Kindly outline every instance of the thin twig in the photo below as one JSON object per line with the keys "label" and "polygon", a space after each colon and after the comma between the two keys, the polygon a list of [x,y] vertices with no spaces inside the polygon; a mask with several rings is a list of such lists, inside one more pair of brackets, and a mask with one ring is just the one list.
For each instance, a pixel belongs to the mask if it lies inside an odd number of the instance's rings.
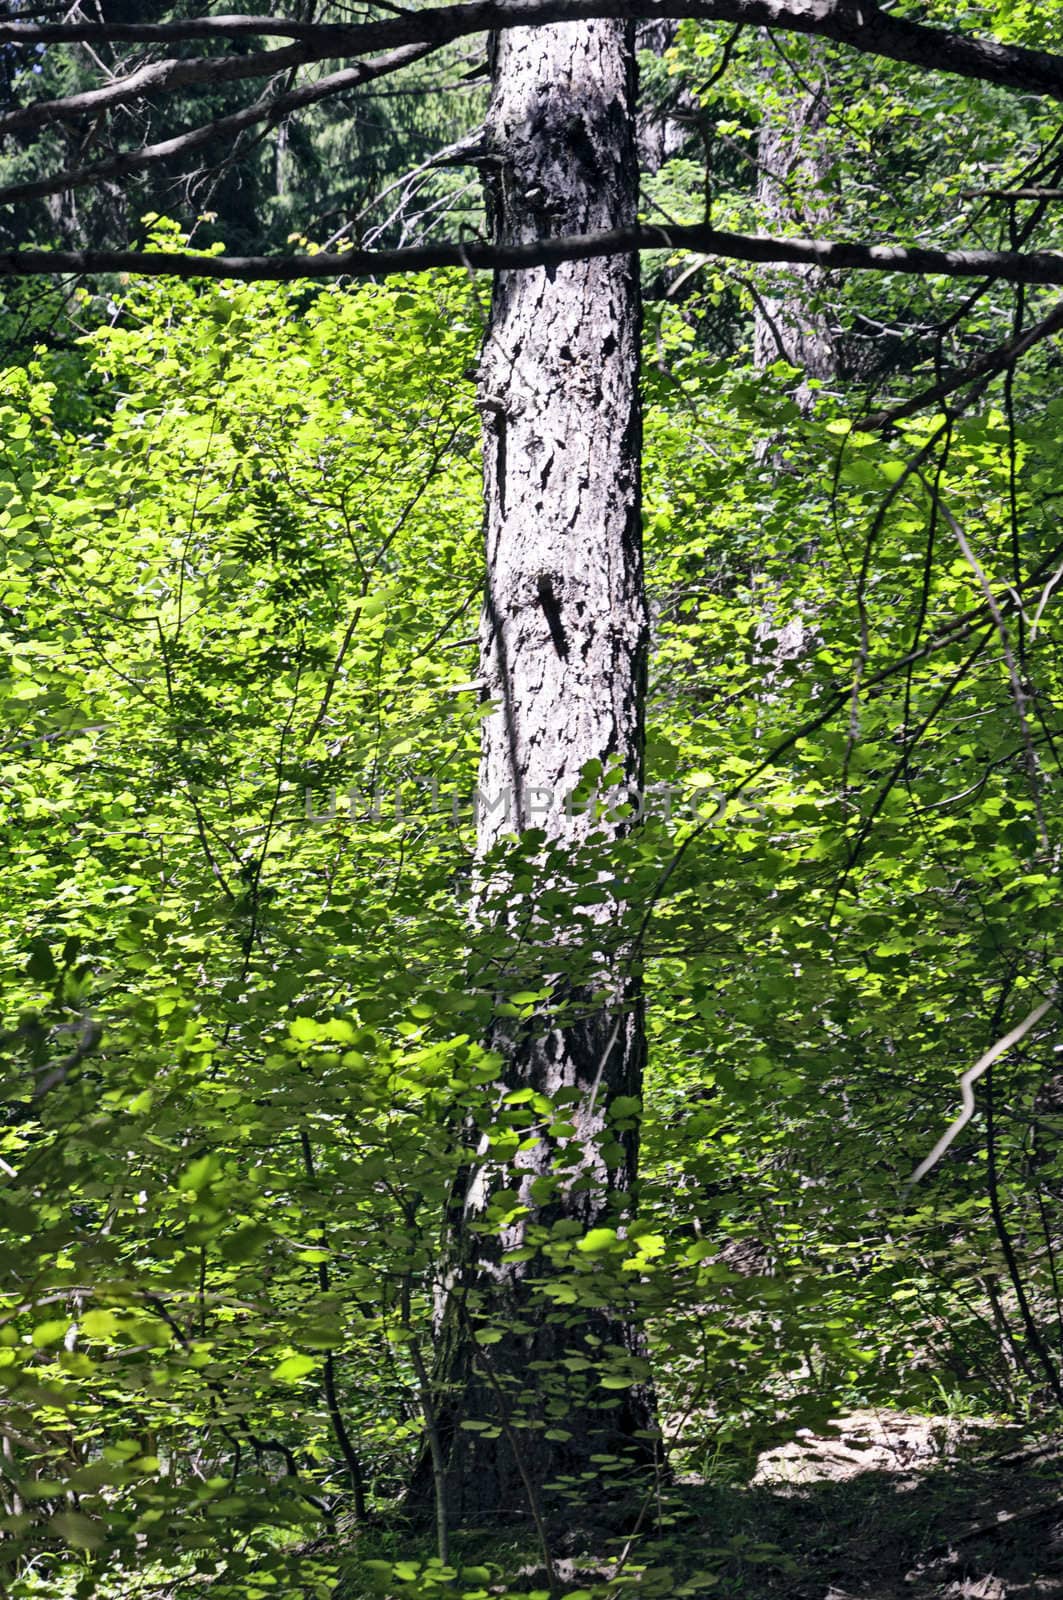
{"label": "thin twig", "polygon": [[1020,1042],[1055,1003],[1056,995],[1054,991],[1000,1040],[991,1046],[960,1079],[962,1110],[926,1158],[915,1170],[909,1180],[909,1185],[914,1185],[929,1173],[972,1117],[975,1110],[973,1085],[993,1063]]}

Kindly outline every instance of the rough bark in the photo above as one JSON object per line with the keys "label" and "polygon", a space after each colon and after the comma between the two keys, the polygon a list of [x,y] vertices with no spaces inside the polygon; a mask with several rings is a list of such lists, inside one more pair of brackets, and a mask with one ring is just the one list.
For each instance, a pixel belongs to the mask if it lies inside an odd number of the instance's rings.
{"label": "rough bark", "polygon": [[[848,151],[844,116],[831,118],[840,98],[828,50],[821,41],[813,40],[796,66],[775,46],[779,59],[765,71],[764,85],[776,103],[769,106],[758,141],[758,199],[766,231],[783,235],[833,235],[844,225],[830,171]],[[868,384],[930,352],[916,327],[907,334],[885,333],[881,326],[863,321],[857,308],[845,300],[841,275],[831,260],[809,261],[761,277],[766,287],[755,313],[754,358],[761,368],[782,357],[804,375],[795,398],[805,411],[812,409],[814,394],[808,380],[831,382],[855,380]]]}
{"label": "rough bark", "polygon": [[[812,49],[809,71],[820,82],[805,81],[799,93],[778,73],[775,82],[785,99],[785,115],[765,120],[758,142],[758,196],[770,231],[790,232],[795,228],[815,232],[830,228],[836,219],[821,185],[833,158],[825,133],[831,105],[825,71],[820,77],[822,50]],[[807,409],[813,393],[806,386],[808,378],[825,380],[835,376],[840,366],[835,334],[822,301],[826,275],[816,266],[793,266],[786,274],[786,290],[763,294],[757,306],[754,329],[754,357],[757,367],[765,367],[781,357],[803,372],[804,378],[797,400]]]}
{"label": "rough bark", "polygon": [[[656,173],[672,157],[679,154],[690,141],[691,126],[699,109],[695,95],[680,80],[673,80],[668,95],[659,97],[655,102],[645,99],[645,81],[636,121],[636,139],[639,163],[642,173]],[[673,46],[678,30],[678,22],[666,20],[656,20],[638,24],[636,31],[636,48],[642,52],[649,52],[662,57]]]}
{"label": "rough bark", "polygon": [[[602,1364],[637,1352],[640,1338],[584,1255],[591,1294],[582,1304],[557,1308],[548,1292],[562,1265],[553,1248],[595,1227],[623,1228],[636,1176],[637,1134],[632,1118],[613,1130],[610,1103],[640,1093],[645,1045],[640,995],[615,933],[624,913],[605,870],[610,846],[629,822],[572,800],[589,762],[613,768],[622,781],[611,795],[641,788],[646,630],[639,515],[638,264],[621,255],[498,276],[481,368],[487,579],[481,630],[481,674],[491,710],[483,722],[479,846],[482,859],[510,835],[537,828],[531,848],[535,889],[521,901],[504,865],[484,861],[479,911],[502,951],[519,949],[524,976],[552,989],[551,1002],[536,1022],[496,1024],[491,1042],[503,1062],[491,1102],[518,1088],[564,1100],[563,1123],[505,1161],[483,1136],[453,1199],[446,1279],[438,1322],[435,1409],[447,1466],[446,1505],[453,1521],[482,1522],[501,1516],[565,1519],[559,1479],[596,1471],[606,1456],[651,1460],[652,1396],[645,1382],[621,1391],[601,1387]],[[629,26],[605,21],[504,34],[492,42],[494,89],[486,127],[489,211],[495,240],[510,243],[631,224],[637,204],[632,37]],[[540,897],[563,894],[570,872],[596,850],[600,900],[559,917]],[[494,1226],[486,1213],[501,1190],[518,1214]],[[478,1345],[475,1328],[495,1342]]]}
{"label": "rough bark", "polygon": [[[771,228],[786,232],[796,227],[828,227],[836,220],[822,184],[833,158],[826,134],[830,109],[829,85],[821,46],[817,40],[808,51],[808,64],[798,87],[790,71],[777,71],[765,80],[782,98],[781,112],[765,119],[758,142],[758,198]],[[828,314],[825,297],[830,277],[817,266],[795,265],[784,273],[773,273],[756,302],[753,336],[754,365],[761,370],[782,358],[802,374],[793,398],[804,413],[812,411],[816,392],[808,380],[826,381],[838,377],[841,349],[838,330]],[[814,643],[816,626],[801,610],[787,610],[770,584],[762,595],[762,614],[753,633],[765,657],[765,688],[772,699],[788,664],[800,660]],[[804,563],[813,552],[806,548],[794,553]]]}

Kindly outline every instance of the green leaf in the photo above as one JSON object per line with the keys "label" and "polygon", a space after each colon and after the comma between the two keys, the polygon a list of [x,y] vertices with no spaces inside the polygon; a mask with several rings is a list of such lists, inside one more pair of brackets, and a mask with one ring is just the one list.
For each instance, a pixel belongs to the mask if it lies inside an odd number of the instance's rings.
{"label": "green leaf", "polygon": [[249,1261],[260,1255],[264,1248],[272,1242],[274,1236],[269,1228],[259,1223],[251,1223],[239,1227],[223,1237],[219,1246],[220,1252],[224,1259],[235,1263]]}
{"label": "green leaf", "polygon": [[577,1244],[577,1249],[587,1254],[605,1254],[616,1248],[619,1242],[616,1230],[609,1228],[600,1227],[590,1230]]}
{"label": "green leaf", "polygon": [[178,1180],[177,1187],[183,1191],[192,1190],[198,1194],[214,1180],[221,1170],[221,1163],[215,1154],[207,1154],[192,1162]]}
{"label": "green leaf", "polygon": [[101,1549],[106,1540],[106,1530],[104,1524],[77,1512],[65,1511],[53,1515],[49,1520],[49,1526],[56,1535],[75,1548],[90,1551]]}
{"label": "green leaf", "polygon": [[298,1043],[308,1043],[315,1042],[323,1037],[326,1031],[323,1026],[314,1019],[309,1017],[297,1017],[290,1022],[288,1031],[291,1038]]}
{"label": "green leaf", "polygon": [[293,1354],[282,1360],[271,1372],[272,1377],[283,1382],[293,1382],[302,1379],[317,1368],[318,1364],[316,1358],[303,1354]]}
{"label": "green leaf", "polygon": [[31,1338],[34,1345],[39,1348],[45,1348],[62,1342],[72,1324],[69,1318],[47,1320],[33,1328]]}
{"label": "green leaf", "polygon": [[119,1325],[118,1317],[113,1311],[101,1309],[85,1312],[79,1320],[79,1331],[87,1338],[107,1341],[113,1337]]}

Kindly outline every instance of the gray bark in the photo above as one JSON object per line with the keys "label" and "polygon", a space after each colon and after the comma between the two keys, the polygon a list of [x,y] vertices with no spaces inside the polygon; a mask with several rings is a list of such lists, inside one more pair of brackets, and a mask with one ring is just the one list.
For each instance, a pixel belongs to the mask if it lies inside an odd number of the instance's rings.
{"label": "gray bark", "polygon": [[[834,219],[822,185],[832,158],[826,135],[830,106],[827,77],[818,42],[812,49],[803,84],[797,90],[789,73],[776,72],[768,79],[784,98],[784,114],[766,118],[758,142],[758,196],[769,228],[783,231],[828,229]],[[839,342],[822,301],[829,277],[818,267],[797,265],[785,272],[785,288],[763,289],[754,312],[753,362],[759,370],[782,358],[803,374],[794,397],[802,412],[811,412],[816,395],[808,380],[831,380],[838,376]],[[800,611],[785,612],[776,593],[764,595],[762,615],[753,634],[767,656],[765,686],[771,699],[788,664],[800,660],[815,642],[815,625]],[[807,562],[811,551],[794,552]],[[775,285],[782,274],[774,273]]]}
{"label": "gray bark", "polygon": [[[667,161],[681,152],[690,141],[691,127],[699,110],[696,98],[682,82],[676,81],[663,104],[649,104],[643,99],[639,106],[636,122],[636,137],[639,163],[642,173],[656,173]],[[653,20],[638,24],[636,32],[636,48],[662,57],[673,44],[678,30],[678,23],[670,20]],[[682,118],[675,116],[673,112],[682,112]]]}
{"label": "gray bark", "polygon": [[[758,143],[758,197],[765,214],[766,232],[829,233],[835,218],[821,185],[832,158],[825,134],[830,106],[826,77],[794,93],[793,85],[776,73],[777,86],[787,98],[785,118],[765,121]],[[824,289],[824,272],[813,266],[795,266],[786,271],[787,290],[763,295],[756,312],[754,331],[754,360],[759,368],[782,358],[803,372],[804,378],[829,379],[836,375],[839,363],[835,335],[821,304],[815,304]],[[798,395],[799,404],[808,409],[813,394],[803,383]],[[820,50],[812,53],[810,73],[818,73]]]}
{"label": "gray bark", "polygon": [[[487,589],[482,631],[484,692],[499,708],[485,723],[480,788],[489,798],[512,789],[515,816],[485,815],[478,840],[482,851],[513,827],[544,826],[551,838],[575,842],[588,833],[588,817],[566,813],[564,802],[588,760],[616,758],[635,787],[640,781],[645,628],[639,519],[638,268],[633,257],[621,256],[522,273],[501,273],[496,280],[491,327],[481,366],[481,406],[484,413]],[[503,36],[495,50],[496,89],[488,119],[488,143],[502,158],[489,198],[496,241],[511,244],[633,223],[638,183],[632,129],[633,71],[627,27],[598,22]]]}
{"label": "gray bark", "polygon": [[[437,1342],[435,1409],[447,1457],[448,1515],[475,1522],[532,1512],[565,1519],[558,1477],[594,1470],[592,1455],[651,1459],[652,1396],[646,1383],[620,1392],[599,1385],[603,1356],[637,1352],[639,1333],[609,1304],[558,1311],[540,1288],[559,1265],[538,1247],[557,1224],[623,1227],[636,1177],[637,1131],[610,1132],[609,1103],[640,1092],[645,1048],[641,1000],[615,932],[625,913],[605,871],[610,847],[630,823],[572,802],[587,762],[614,768],[631,795],[641,788],[647,626],[640,539],[639,287],[637,259],[622,255],[497,276],[481,369],[487,580],[481,628],[481,675],[492,709],[482,724],[480,858],[513,834],[539,828],[533,847],[534,903],[516,907],[504,864],[484,861],[478,914],[505,959],[519,949],[524,978],[553,988],[549,1011],[532,1024],[497,1023],[490,1042],[501,1058],[500,1083],[486,1092],[496,1104],[508,1088],[574,1092],[562,1116],[573,1132],[556,1131],[504,1162],[473,1129],[474,1156],[454,1195]],[[489,213],[496,242],[515,243],[632,224],[638,207],[631,27],[603,21],[510,32],[492,40],[493,94],[486,125]],[[560,918],[542,907],[543,890],[558,892],[587,850],[597,850],[600,901]],[[515,1193],[525,1211],[503,1227],[480,1230],[486,1209],[499,1189]],[[478,1350],[471,1334],[478,1326],[502,1336]]]}

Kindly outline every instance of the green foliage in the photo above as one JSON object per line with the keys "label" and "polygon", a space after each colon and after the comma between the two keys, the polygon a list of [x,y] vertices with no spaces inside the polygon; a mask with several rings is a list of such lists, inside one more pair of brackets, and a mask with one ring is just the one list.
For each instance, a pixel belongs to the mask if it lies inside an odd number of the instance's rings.
{"label": "green foliage", "polygon": [[[343,1400],[375,1475],[393,1476],[413,1434],[399,1304],[405,1275],[423,1270],[423,1245],[405,1226],[409,1207],[438,1204],[454,1161],[436,1103],[483,1078],[474,999],[456,986],[462,931],[449,815],[418,814],[417,779],[444,770],[470,791],[476,708],[450,685],[469,670],[469,649],[426,655],[423,641],[464,632],[477,581],[471,392],[462,377],[476,314],[462,285],[344,293],[130,289],[119,322],[82,342],[86,388],[98,402],[77,432],[57,421],[49,355],[8,373],[4,508],[7,867],[24,886],[4,903],[9,1123],[3,1146],[8,1253],[3,1381],[21,1449],[11,1557],[48,1537],[82,1551],[106,1594],[105,1566],[132,1550],[201,1570],[203,1529],[243,1527],[241,1551],[227,1559],[222,1591],[237,1593],[266,1550],[278,1561],[321,1523],[323,1503],[344,1480],[331,1458],[322,1364],[344,1349]],[[373,777],[407,808],[369,823],[321,804],[322,790],[373,789]],[[370,1412],[362,1416],[353,1351],[377,1371]],[[183,1441],[200,1437],[192,1502]],[[412,836],[423,846],[412,882],[401,865]],[[89,1026],[102,1034],[77,1054]]]}
{"label": "green foliage", "polygon": [[[81,404],[56,403],[70,358],[44,350],[5,376],[4,534],[7,1052],[4,1211],[7,1233],[0,1371],[16,1453],[8,1560],[35,1550],[50,1592],[122,1593],[126,1567],[210,1576],[217,1594],[244,1595],[267,1574],[290,1594],[328,1593],[331,1555],[307,1556],[349,1514],[350,1468],[336,1442],[330,1382],[377,1504],[400,1486],[420,1429],[411,1342],[425,1338],[438,1214],[463,1148],[452,1132],[469,1115],[503,1159],[546,1125],[564,1137],[564,1108],[527,1093],[484,1099],[497,1068],[480,1045],[498,985],[475,980],[463,903],[478,716],[468,683],[478,580],[475,420],[466,378],[479,310],[463,281],[429,279],[397,289],[314,290],[131,283],[115,321],[80,340]],[[849,703],[849,693],[980,604],[980,586],[927,493],[933,480],[1000,589],[1010,574],[1012,460],[1019,475],[1024,572],[1052,561],[1053,405],[1036,400],[1015,430],[995,409],[951,426],[914,422],[883,442],[826,402],[802,421],[788,397],[790,369],[751,376],[699,354],[685,314],[667,312],[651,340],[667,357],[649,376],[647,532],[658,636],[650,715],[651,781],[734,792],[725,814],[650,816],[609,868],[627,873],[639,908],[674,864],[646,942],[653,1052],[646,1098],[613,1101],[612,1126],[644,1118],[643,1220],[628,1232],[560,1230],[536,1243],[554,1263],[547,1291],[558,1309],[622,1303],[651,1330],[657,1383],[694,1466],[821,1420],[847,1400],[934,1406],[941,1378],[989,1408],[1031,1404],[1039,1386],[986,1211],[984,1148],[978,1135],[914,1198],[902,1183],[953,1111],[956,1077],[1053,970],[1054,889],[1036,818],[1057,827],[1040,720],[1034,785],[991,618]],[[1050,1035],[1007,1070],[997,1159],[1027,1176],[1005,1199],[1014,1231],[1029,1229],[1055,1168],[1023,1153]],[[1043,706],[1054,691],[1056,624],[1048,603],[1026,645]],[[803,613],[813,645],[781,662],[764,621]],[[604,1350],[593,1377],[607,1394],[645,1380],[646,1365]],[[531,1017],[549,998],[513,971],[508,1010]],[[805,722],[810,730],[762,770],[763,755]],[[1047,1315],[1052,1286],[1034,1274],[1027,1289]],[[689,406],[701,416],[702,447],[690,449]],[[905,468],[924,449],[926,482]]]}
{"label": "green foliage", "polygon": [[[906,1181],[958,1108],[958,1077],[1058,983],[1058,355],[1045,349],[972,404],[883,427],[860,384],[885,371],[893,399],[921,386],[914,368],[961,298],[950,285],[820,287],[837,322],[871,330],[856,384],[808,385],[785,363],[752,369],[749,280],[708,263],[684,300],[653,303],[646,332],[646,551],[653,610],[646,815],[623,841],[561,858],[533,831],[472,873],[479,700],[474,632],[481,586],[478,427],[470,370],[482,333],[486,287],[459,274],[353,289],[129,281],[101,301],[4,302],[13,363],[0,376],[0,594],[4,776],[0,934],[3,956],[0,1317],[5,1581],[14,1597],[148,1594],[315,1597],[349,1590],[480,1599],[514,1584],[527,1550],[430,1557],[395,1509],[422,1439],[441,1222],[455,1176],[477,1146],[504,1172],[545,1139],[577,1161],[587,1154],[570,1096],[499,1091],[491,1025],[550,1027],[567,1015],[526,948],[473,924],[467,906],[504,864],[517,907],[555,931],[566,980],[590,983],[594,958],[568,936],[621,890],[647,984],[651,1055],[645,1093],[614,1098],[596,1156],[615,1170],[621,1135],[642,1135],[639,1219],[627,1228],[547,1218],[510,1258],[540,1285],[536,1313],[591,1328],[602,1307],[621,1309],[647,1350],[592,1338],[563,1379],[609,1406],[653,1376],[678,1467],[720,1481],[743,1477],[765,1445],[859,1403],[1029,1415],[1057,1396],[1060,1088],[1051,1016],[981,1082],[978,1116],[918,1190]],[[962,189],[1014,181],[1047,136],[1040,112],[996,93],[830,58],[845,116],[827,189],[838,231],[960,239]],[[745,42],[723,87],[710,86],[726,34],[684,26],[665,64],[713,112],[716,221],[751,228],[764,220],[748,167],[759,115],[786,119],[786,96]],[[641,1545],[617,1579],[573,1578],[574,1595],[690,1593],[759,1564],[787,1576],[786,1555],[750,1534],[682,1559],[683,1496],[661,1478],[647,1497]],[[991,286],[971,303],[964,339],[997,343],[1046,308]],[[1053,42],[1056,8],[973,7],[977,23]],[[660,174],[651,201],[701,208],[690,151]],[[570,1491],[575,1512],[628,1469],[607,1453]],[[481,1227],[501,1233],[525,1212],[515,1187],[497,1187]],[[337,116],[297,158],[332,181],[321,153],[351,135]],[[609,804],[610,772],[585,770],[586,801]],[[504,1331],[486,1318],[476,1332],[485,1365]],[[547,1438],[565,1441],[565,1405],[555,1397]],[[152,247],[166,248],[176,230],[152,218]],[[71,66],[49,53],[49,85]]]}

